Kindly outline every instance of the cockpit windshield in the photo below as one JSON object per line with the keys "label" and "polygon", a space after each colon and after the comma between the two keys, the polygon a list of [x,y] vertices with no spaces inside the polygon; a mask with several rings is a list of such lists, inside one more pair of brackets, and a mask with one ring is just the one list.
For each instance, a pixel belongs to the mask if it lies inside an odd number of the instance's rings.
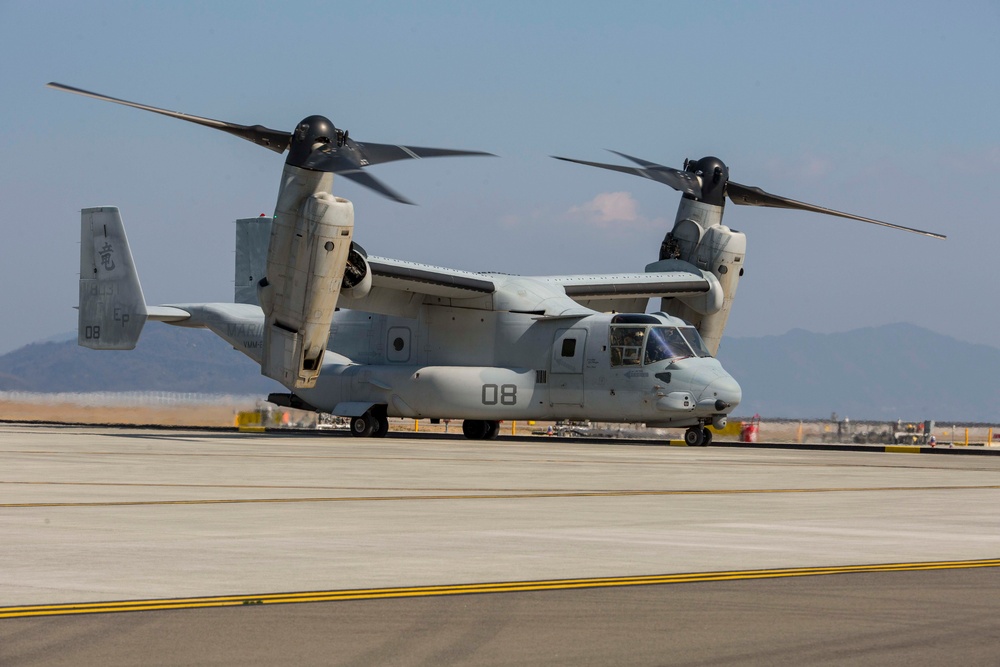
{"label": "cockpit windshield", "polygon": [[647,365],[666,360],[680,359],[694,356],[707,357],[711,356],[696,329],[691,327],[620,325],[612,324],[610,334],[610,358],[612,367]]}
{"label": "cockpit windshield", "polygon": [[676,359],[694,356],[684,337],[676,327],[655,326],[651,328],[649,334],[644,356],[644,364],[651,364],[659,361]]}
{"label": "cockpit windshield", "polygon": [[688,343],[698,357],[712,357],[712,355],[705,345],[703,340],[697,330],[693,327],[683,327],[679,329]]}

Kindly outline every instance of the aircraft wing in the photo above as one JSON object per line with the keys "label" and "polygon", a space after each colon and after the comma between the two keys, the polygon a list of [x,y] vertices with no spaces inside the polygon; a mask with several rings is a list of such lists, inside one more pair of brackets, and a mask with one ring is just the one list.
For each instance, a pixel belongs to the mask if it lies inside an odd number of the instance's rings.
{"label": "aircraft wing", "polygon": [[700,275],[686,272],[670,271],[672,272],[561,276],[544,277],[538,279],[559,284],[565,289],[567,295],[577,300],[600,299],[628,299],[638,297],[665,297],[686,296],[710,291],[710,282]]}
{"label": "aircraft wing", "polygon": [[560,276],[545,277],[538,279],[561,285],[565,291],[566,295],[582,306],[600,312],[645,312],[649,298],[689,297],[709,293],[712,289],[712,283],[701,274],[684,271],[662,271],[664,272]]}
{"label": "aircraft wing", "polygon": [[[714,275],[680,260],[662,260],[646,266],[644,272],[589,275],[521,276],[490,272],[473,272],[369,255],[362,250],[371,274],[371,287],[368,292],[344,290],[337,307],[381,314],[415,318],[423,305],[451,306],[489,311],[507,311],[527,313],[542,317],[578,317],[594,312],[645,312],[649,298],[676,298],[699,303],[698,312],[708,312],[721,303],[721,289]],[[237,239],[236,302],[257,305],[257,282],[265,272],[264,262],[270,230],[270,218],[251,218],[237,221]]]}
{"label": "aircraft wing", "polygon": [[367,260],[371,275],[371,289],[366,295],[356,297],[347,293],[343,293],[337,306],[349,309],[407,317],[418,317],[420,305],[427,303],[446,305],[458,302],[464,307],[492,310],[493,296],[498,289],[493,275],[446,268],[382,257],[368,256]]}
{"label": "aircraft wing", "polygon": [[[681,271],[653,273],[634,273],[529,277],[534,281],[561,286],[567,295],[576,300],[603,299],[620,299],[686,296],[708,292],[712,286],[702,275]],[[374,286],[452,298],[466,298],[492,294],[508,279],[519,277],[500,274],[470,272],[379,257],[372,257],[368,259],[372,270]]]}
{"label": "aircraft wing", "polygon": [[450,298],[468,298],[492,294],[496,291],[496,286],[490,274],[485,274],[451,269],[404,261],[373,256],[368,258],[369,265],[371,269],[373,287]]}
{"label": "aircraft wing", "polygon": [[677,270],[643,273],[549,276],[516,276],[504,274],[470,272],[380,257],[370,256],[368,261],[372,276],[372,288],[368,294],[359,298],[343,298],[342,307],[386,314],[415,317],[422,304],[446,305],[491,311],[506,310],[536,314],[540,316],[580,316],[592,311],[644,312],[648,298],[692,297],[710,292],[713,284],[700,272]]}

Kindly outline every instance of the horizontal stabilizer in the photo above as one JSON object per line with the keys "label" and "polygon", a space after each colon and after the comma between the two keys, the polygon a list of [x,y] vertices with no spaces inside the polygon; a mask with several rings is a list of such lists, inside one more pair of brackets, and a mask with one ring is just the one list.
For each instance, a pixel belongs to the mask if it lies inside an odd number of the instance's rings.
{"label": "horizontal stabilizer", "polygon": [[178,323],[190,319],[191,315],[189,312],[180,308],[169,306],[146,306],[148,320],[160,321],[170,323]]}

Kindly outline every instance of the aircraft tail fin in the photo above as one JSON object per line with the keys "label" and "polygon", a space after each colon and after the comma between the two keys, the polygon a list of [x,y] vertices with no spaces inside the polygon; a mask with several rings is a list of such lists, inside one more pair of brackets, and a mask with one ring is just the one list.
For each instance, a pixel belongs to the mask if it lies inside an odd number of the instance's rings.
{"label": "aircraft tail fin", "polygon": [[94,349],[109,349],[134,350],[147,317],[147,309],[118,207],[96,207],[81,210],[81,252],[79,298],[78,345]]}
{"label": "aircraft tail fin", "polygon": [[236,220],[235,286],[234,302],[260,306],[258,295],[258,283],[265,275],[266,264],[271,232],[272,218],[262,216],[255,218],[245,218]]}

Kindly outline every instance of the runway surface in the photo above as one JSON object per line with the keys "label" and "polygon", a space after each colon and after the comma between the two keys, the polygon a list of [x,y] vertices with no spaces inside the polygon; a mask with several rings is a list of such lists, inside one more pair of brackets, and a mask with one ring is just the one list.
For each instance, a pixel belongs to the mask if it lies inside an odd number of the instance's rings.
{"label": "runway surface", "polygon": [[1000,458],[986,457],[569,443],[557,440],[355,439],[339,435],[312,436],[3,425],[0,432],[0,663],[216,664],[514,664],[527,662],[561,664],[822,664],[916,664],[942,647],[968,664],[995,664],[1000,657],[1000,518]]}

